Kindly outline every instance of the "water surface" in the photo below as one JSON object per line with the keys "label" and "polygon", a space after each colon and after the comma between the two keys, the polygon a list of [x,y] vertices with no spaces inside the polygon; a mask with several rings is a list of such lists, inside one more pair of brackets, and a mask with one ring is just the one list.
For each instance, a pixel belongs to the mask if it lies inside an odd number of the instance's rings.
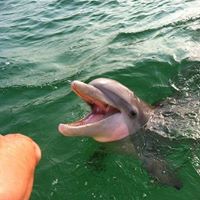
{"label": "water surface", "polygon": [[[83,116],[90,109],[70,91],[70,81],[76,79],[88,82],[96,77],[108,77],[119,81],[134,91],[139,97],[152,104],[174,95],[178,91],[184,97],[189,94],[192,99],[199,100],[200,34],[200,0],[151,1],[97,0],[92,1],[76,0],[71,1],[65,0],[0,0],[0,123],[1,133],[21,132],[33,138],[41,146],[43,157],[36,171],[34,188],[31,199],[36,200],[57,199],[62,200],[99,199],[118,200],[163,199],[181,200],[192,199],[196,200],[200,199],[199,187],[200,179],[199,123],[194,124],[191,130],[196,130],[190,133],[184,132],[170,153],[165,155],[170,162],[178,168],[178,173],[183,182],[184,186],[180,191],[164,186],[152,181],[137,159],[124,155],[113,154],[106,157],[104,170],[96,171],[87,167],[87,159],[92,154],[99,144],[88,138],[65,138],[58,133],[57,126],[60,122],[73,121]],[[195,119],[199,122],[199,107],[191,107],[191,111],[195,111],[196,115]],[[197,69],[193,74],[189,69]]]}

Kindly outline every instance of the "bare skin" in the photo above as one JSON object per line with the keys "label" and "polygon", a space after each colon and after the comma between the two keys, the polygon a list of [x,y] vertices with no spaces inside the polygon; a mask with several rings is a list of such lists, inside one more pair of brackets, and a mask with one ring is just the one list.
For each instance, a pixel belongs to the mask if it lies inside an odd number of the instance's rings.
{"label": "bare skin", "polygon": [[34,178],[34,174],[35,168],[39,161],[41,157],[41,152],[39,147],[33,140],[26,136],[17,133],[17,134],[0,135],[0,200],[29,200],[31,192]]}

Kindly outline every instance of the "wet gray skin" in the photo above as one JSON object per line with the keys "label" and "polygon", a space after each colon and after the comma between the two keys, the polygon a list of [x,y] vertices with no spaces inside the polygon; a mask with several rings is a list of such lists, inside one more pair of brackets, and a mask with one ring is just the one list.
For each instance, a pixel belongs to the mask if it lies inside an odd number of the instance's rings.
{"label": "wet gray skin", "polygon": [[[160,182],[160,183],[180,189],[182,185],[181,181],[177,178],[176,174],[162,157],[159,152],[158,146],[162,143],[169,144],[172,140],[169,138],[173,137],[171,128],[178,129],[182,126],[174,127],[168,124],[177,124],[180,120],[179,118],[173,118],[173,115],[182,115],[187,116],[187,113],[192,110],[185,105],[184,104],[184,109],[178,108],[181,106],[176,106],[178,101],[172,105],[173,99],[166,100],[162,105],[155,108],[151,107],[135,96],[133,92],[121,84],[113,80],[109,79],[100,78],[94,80],[88,84],[79,81],[75,81],[71,83],[72,90],[86,102],[91,108],[91,113],[83,119],[73,123],[59,125],[59,131],[66,136],[84,136],[93,137],[96,141],[104,143],[105,145],[97,151],[91,157],[88,163],[92,163],[96,158],[105,156],[110,150],[114,151],[123,152],[133,155],[140,159],[143,166],[152,177]],[[197,109],[197,114],[199,111],[199,103],[198,99],[189,102]],[[178,121],[173,123],[175,119]],[[189,137],[193,138],[194,135]]]}

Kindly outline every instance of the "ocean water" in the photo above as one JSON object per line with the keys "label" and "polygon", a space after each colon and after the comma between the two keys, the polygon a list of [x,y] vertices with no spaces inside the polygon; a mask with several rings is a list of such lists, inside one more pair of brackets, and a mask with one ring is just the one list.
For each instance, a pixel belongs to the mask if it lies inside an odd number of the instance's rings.
{"label": "ocean water", "polygon": [[[121,200],[160,200],[200,200],[200,143],[199,111],[200,67],[200,0],[165,0],[161,1],[129,0],[87,0],[0,0],[0,129],[2,134],[13,132],[21,132],[31,137],[40,145],[42,152],[42,159],[35,173],[35,180],[31,200],[80,200],[84,199]],[[171,96],[176,96],[175,93],[184,94],[181,98],[190,97],[188,101],[193,101],[198,103],[190,105],[191,112],[195,113],[187,130],[183,130],[174,136],[178,142],[165,154],[165,146],[161,147],[164,156],[175,166],[184,186],[180,191],[153,181],[142,167],[140,161],[127,155],[117,154],[110,154],[102,161],[104,168],[95,170],[88,167],[87,160],[98,147],[98,143],[89,138],[77,138],[65,137],[58,133],[57,127],[60,122],[67,122],[82,118],[89,109],[70,89],[70,82],[76,79],[87,82],[98,77],[108,77],[119,81],[131,89],[141,98],[151,104],[157,103]]]}

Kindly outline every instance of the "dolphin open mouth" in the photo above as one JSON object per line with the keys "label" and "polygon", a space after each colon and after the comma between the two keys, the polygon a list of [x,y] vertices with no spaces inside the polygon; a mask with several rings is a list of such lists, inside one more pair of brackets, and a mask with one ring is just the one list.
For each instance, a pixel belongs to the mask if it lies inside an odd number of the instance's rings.
{"label": "dolphin open mouth", "polygon": [[[74,81],[71,85],[72,90],[83,100],[90,106],[91,110],[91,112],[82,119],[79,120],[75,122],[69,123],[68,124],[68,125],[73,126],[82,126],[93,123],[103,120],[112,115],[120,112],[118,109],[109,104],[108,100],[106,100],[106,98],[103,93],[101,95],[101,91],[93,86],[89,85],[81,85],[83,84],[82,82]],[[85,88],[83,89],[82,87],[84,86]],[[86,90],[87,87],[87,92]],[[97,94],[98,92],[98,96]]]}
{"label": "dolphin open mouth", "polygon": [[98,141],[104,142],[116,140],[116,136],[118,139],[118,136],[123,137],[128,134],[128,130],[122,116],[121,112],[107,96],[101,90],[90,84],[87,84],[80,81],[73,81],[71,84],[71,89],[83,100],[90,106],[91,112],[83,118],[77,121],[70,123],[64,124],[60,124],[58,128],[61,133],[66,136],[88,136],[92,137]]}

